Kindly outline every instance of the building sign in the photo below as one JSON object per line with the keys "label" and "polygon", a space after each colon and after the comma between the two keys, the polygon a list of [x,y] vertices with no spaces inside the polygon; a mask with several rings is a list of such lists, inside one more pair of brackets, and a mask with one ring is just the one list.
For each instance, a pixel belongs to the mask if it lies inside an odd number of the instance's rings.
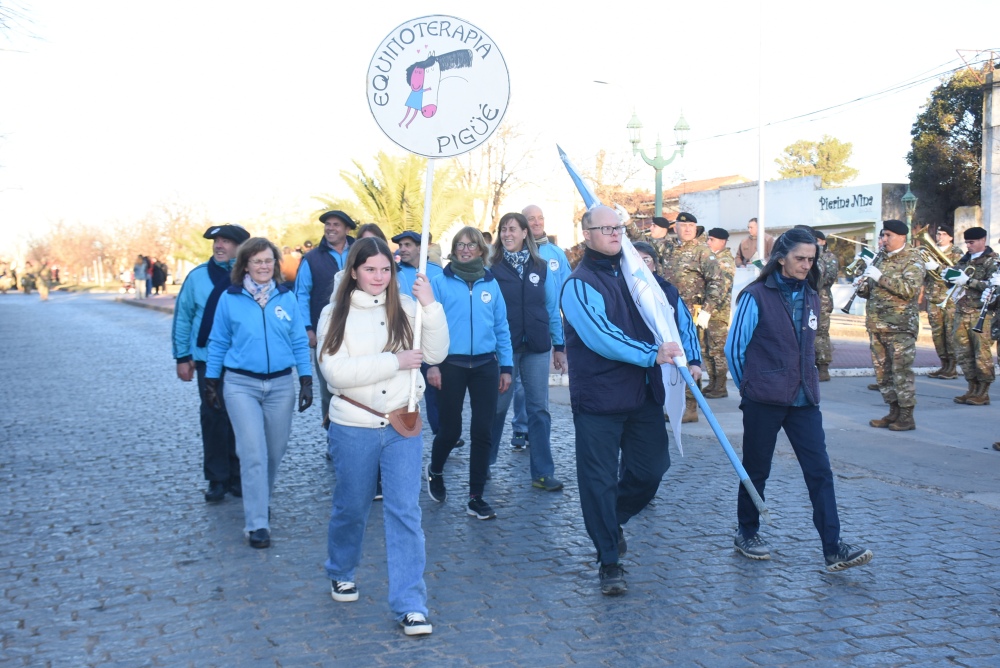
{"label": "building sign", "polygon": [[393,29],[375,51],[367,73],[367,95],[369,106],[378,125],[391,140],[409,152],[430,158],[448,158],[470,151],[486,141],[503,119],[509,102],[510,86],[508,70],[501,52],[485,32],[467,21],[448,15],[433,15],[410,20]]}
{"label": "building sign", "polygon": [[814,225],[825,225],[841,223],[870,222],[881,220],[882,202],[882,188],[880,183],[862,186],[813,191],[810,193],[813,199],[814,213]]}

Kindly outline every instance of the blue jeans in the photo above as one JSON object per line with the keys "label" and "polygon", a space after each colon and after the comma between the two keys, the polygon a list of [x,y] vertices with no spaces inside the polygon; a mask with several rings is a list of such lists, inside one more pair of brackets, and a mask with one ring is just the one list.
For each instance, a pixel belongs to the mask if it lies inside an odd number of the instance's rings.
{"label": "blue jeans", "polygon": [[420,436],[402,437],[392,427],[376,428],[350,427],[331,422],[328,433],[328,447],[336,472],[330,521],[328,527],[328,558],[324,566],[330,580],[353,581],[361,557],[363,540],[380,466],[383,482],[383,509],[388,575],[389,607],[399,620],[408,612],[426,613],[426,587],[423,577],[425,565],[425,540],[421,525],[420,493],[422,484],[422,440]]}
{"label": "blue jeans", "polygon": [[[524,390],[527,416],[530,466],[531,479],[554,477],[554,466],[550,446],[551,417],[548,409],[550,352],[540,353],[513,353],[513,379],[520,379]],[[496,413],[493,421],[491,437],[490,465],[495,464],[498,456],[500,444],[506,421],[506,416],[515,391],[513,383],[506,393],[499,394]]]}
{"label": "blue jeans", "polygon": [[[840,526],[835,495],[833,476],[826,448],[821,413],[818,406],[780,406],[760,403],[743,398],[740,407],[743,413],[744,434],[743,447],[743,465],[760,496],[764,499],[765,484],[770,472],[778,430],[784,429],[802,470],[813,508],[813,522],[820,536],[825,554],[837,553],[840,533]],[[738,509],[739,531],[745,537],[751,537],[759,531],[759,513],[741,483],[738,495]]]}
{"label": "blue jeans", "polygon": [[278,470],[289,440],[292,416],[296,399],[293,374],[289,374],[268,380],[263,380],[228,371],[223,384],[223,395],[235,436],[240,465],[246,532],[269,527],[268,508]]}
{"label": "blue jeans", "polygon": [[511,421],[511,425],[513,433],[528,433],[528,421],[526,407],[525,391],[521,380],[518,377],[513,383],[513,413]]}

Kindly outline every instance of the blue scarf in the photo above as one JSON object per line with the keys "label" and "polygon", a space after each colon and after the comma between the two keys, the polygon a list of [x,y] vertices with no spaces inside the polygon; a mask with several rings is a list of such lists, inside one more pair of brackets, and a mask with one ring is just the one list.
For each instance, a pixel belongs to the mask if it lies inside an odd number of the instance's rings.
{"label": "blue scarf", "polygon": [[231,284],[231,277],[229,268],[210,259],[207,263],[208,275],[214,286],[206,302],[196,342],[197,348],[204,348],[207,344],[214,321],[214,316],[218,302],[222,294]]}
{"label": "blue scarf", "polygon": [[504,260],[516,270],[519,276],[523,279],[524,268],[529,256],[529,252],[527,248],[521,250],[516,252],[510,252],[505,249],[503,250]]}

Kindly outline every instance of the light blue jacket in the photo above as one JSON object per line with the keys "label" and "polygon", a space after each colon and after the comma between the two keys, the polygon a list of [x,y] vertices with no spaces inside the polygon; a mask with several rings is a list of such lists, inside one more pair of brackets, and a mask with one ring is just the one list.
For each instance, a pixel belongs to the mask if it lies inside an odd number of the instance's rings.
{"label": "light blue jacket", "polygon": [[278,374],[295,366],[300,377],[311,376],[311,366],[305,322],[297,305],[294,294],[282,285],[278,285],[263,310],[248,291],[240,285],[230,287],[219,300],[208,345],[206,378],[219,378],[224,367],[261,375]]}
{"label": "light blue jacket", "polygon": [[[418,269],[408,264],[400,263],[397,266],[397,277],[401,293],[413,298],[412,287]],[[433,281],[435,277],[442,274],[443,270],[439,265],[428,261],[426,267],[426,274],[429,281]]]}
{"label": "light blue jacket", "polygon": [[181,363],[192,360],[203,362],[208,358],[207,347],[198,348],[196,344],[206,304],[214,286],[208,272],[208,263],[212,262],[230,272],[234,259],[223,265],[211,259],[194,268],[186,277],[175,303],[172,330],[172,347],[174,359]]}
{"label": "light blue jacket", "polygon": [[537,248],[540,257],[546,262],[548,271],[550,276],[556,279],[555,284],[559,291],[572,272],[572,269],[565,253],[560,247],[550,242],[539,244]]}
{"label": "light blue jacket", "polygon": [[431,281],[436,300],[442,304],[447,317],[450,340],[449,357],[459,356],[475,363],[474,357],[496,354],[502,373],[511,373],[513,368],[513,353],[505,303],[499,285],[489,270],[470,287],[468,283],[454,274],[449,266]]}

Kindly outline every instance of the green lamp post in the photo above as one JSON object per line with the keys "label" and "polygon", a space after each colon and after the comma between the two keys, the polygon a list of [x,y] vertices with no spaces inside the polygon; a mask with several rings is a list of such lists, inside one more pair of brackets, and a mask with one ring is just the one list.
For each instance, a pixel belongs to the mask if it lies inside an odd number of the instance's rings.
{"label": "green lamp post", "polygon": [[683,157],[685,147],[688,142],[687,138],[690,128],[682,113],[674,127],[677,148],[669,158],[665,158],[661,153],[662,149],[661,141],[658,137],[655,147],[655,154],[653,158],[648,157],[645,151],[640,146],[642,124],[634,111],[633,115],[627,126],[629,133],[629,140],[632,145],[633,155],[639,154],[647,164],[653,167],[656,173],[655,180],[655,216],[662,216],[662,169],[672,163],[675,158],[679,156]]}
{"label": "green lamp post", "polygon": [[912,219],[917,205],[918,199],[912,192],[908,183],[906,192],[901,199],[904,209],[908,231],[909,240],[912,241]]}

